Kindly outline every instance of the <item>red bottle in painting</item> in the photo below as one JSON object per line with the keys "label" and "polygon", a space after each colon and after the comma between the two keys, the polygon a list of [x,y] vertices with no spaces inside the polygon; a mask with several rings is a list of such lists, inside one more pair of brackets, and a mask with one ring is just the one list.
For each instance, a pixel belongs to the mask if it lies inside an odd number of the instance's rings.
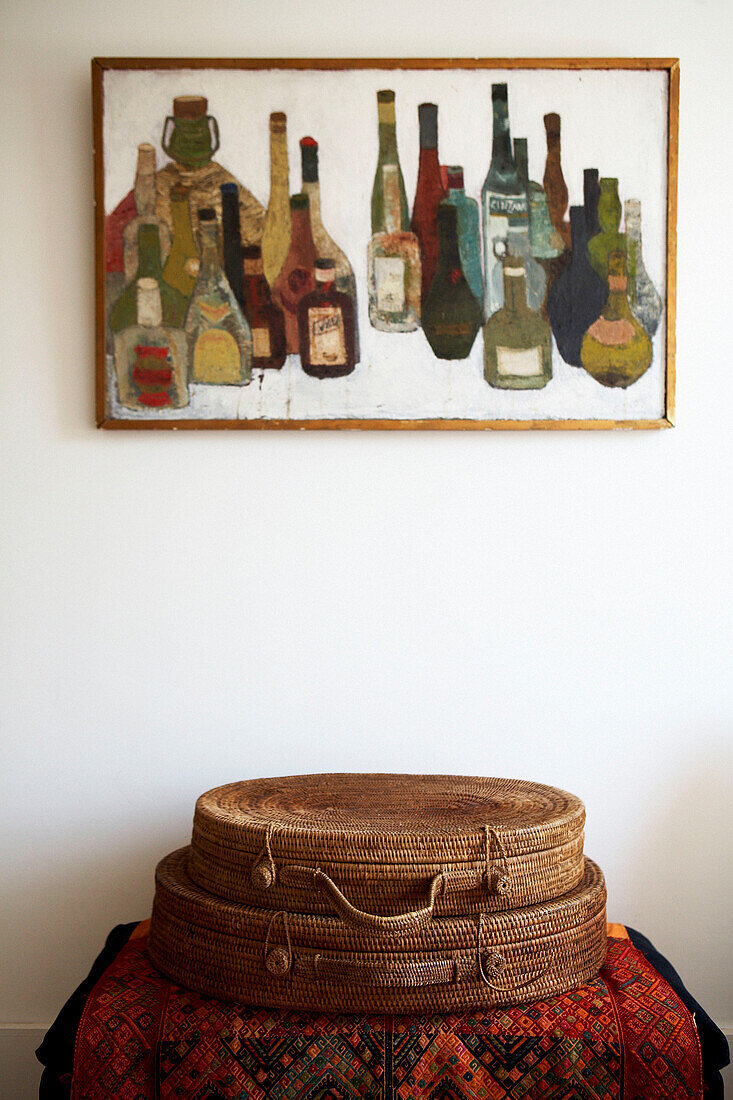
{"label": "red bottle in painting", "polygon": [[424,304],[437,268],[439,256],[439,240],[437,218],[439,204],[446,196],[441,177],[438,155],[438,106],[431,103],[422,103],[418,107],[420,138],[420,157],[417,183],[411,223],[412,232],[417,236],[420,247],[422,274],[421,297]]}
{"label": "red bottle in painting", "polygon": [[308,196],[301,193],[292,196],[290,200],[291,220],[291,238],[289,250],[284,263],[272,287],[274,300],[282,307],[285,318],[286,345],[288,354],[299,352],[298,308],[302,299],[315,288],[314,269],[317,255],[311,229]]}
{"label": "red bottle in painting", "polygon": [[335,289],[335,265],[331,258],[316,260],[315,271],[315,289],[301,300],[298,311],[301,365],[305,373],[321,379],[338,377],[349,374],[354,370],[356,362],[354,309],[351,297]]}
{"label": "red bottle in painting", "polygon": [[242,247],[243,281],[243,303],[245,316],[251,328],[253,345],[253,369],[278,369],[283,366],[286,356],[285,322],[283,312],[272,300],[269,286],[264,275],[261,248],[256,245]]}

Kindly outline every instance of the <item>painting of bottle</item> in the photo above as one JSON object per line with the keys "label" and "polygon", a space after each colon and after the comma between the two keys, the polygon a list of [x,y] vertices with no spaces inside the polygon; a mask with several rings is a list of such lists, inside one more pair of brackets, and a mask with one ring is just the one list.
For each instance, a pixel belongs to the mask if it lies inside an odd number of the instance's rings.
{"label": "painting of bottle", "polygon": [[484,378],[494,388],[519,390],[544,388],[552,377],[551,347],[552,343],[550,327],[542,317],[528,306],[524,262],[521,257],[506,255],[502,262],[504,285],[504,305],[489,318],[483,328],[484,352]]}
{"label": "painting of bottle", "polygon": [[187,378],[188,349],[185,333],[179,328],[164,324],[159,282],[155,278],[141,277],[135,282],[136,304],[136,318],[134,324],[116,333],[114,339],[114,359],[119,403],[123,406],[139,410],[158,410],[184,407],[189,401]]}
{"label": "painting of bottle", "polygon": [[211,207],[199,210],[199,223],[202,248],[200,268],[188,310],[185,327],[189,345],[190,378],[191,382],[218,385],[248,385],[252,376],[252,342],[251,331],[224,273],[219,257],[219,245],[216,213]]}
{"label": "painting of bottle", "polygon": [[422,307],[422,326],[427,340],[435,356],[440,359],[465,359],[470,353],[482,322],[482,306],[472,291],[463,271],[458,244],[458,228],[456,206],[443,200],[438,207],[439,258],[436,272]]}
{"label": "painting of bottle", "polygon": [[590,326],[583,339],[581,347],[581,362],[586,371],[597,381],[607,387],[626,388],[636,382],[648,370],[652,360],[652,343],[640,322],[631,311],[627,297],[626,252],[622,251],[613,251],[608,254],[607,261],[609,293],[606,304],[600,317]]}
{"label": "painting of bottle", "polygon": [[409,332],[419,328],[421,305],[421,267],[419,243],[414,233],[402,229],[399,171],[396,164],[385,164],[382,168],[382,215],[385,229],[372,235],[367,249],[367,281],[370,324],[376,329],[387,332]]}

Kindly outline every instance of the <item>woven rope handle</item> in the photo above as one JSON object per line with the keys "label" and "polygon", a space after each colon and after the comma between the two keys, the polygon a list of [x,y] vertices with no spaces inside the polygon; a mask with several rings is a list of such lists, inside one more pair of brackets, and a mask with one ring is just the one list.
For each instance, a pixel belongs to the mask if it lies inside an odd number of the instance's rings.
{"label": "woven rope handle", "polygon": [[427,904],[423,908],[402,914],[384,916],[363,911],[353,906],[329,876],[320,869],[290,865],[287,869],[289,877],[308,878],[323,895],[343,921],[351,927],[363,931],[396,934],[424,927],[430,923],[433,917],[435,899],[442,888],[444,876],[440,873],[432,878],[428,886]]}
{"label": "woven rope handle", "polygon": [[317,955],[308,968],[315,979],[330,979],[351,984],[368,983],[372,986],[405,988],[452,983],[457,979],[458,971],[457,964],[449,959],[427,960],[418,960],[408,963],[396,963],[387,961],[362,963],[353,961],[335,959]]}

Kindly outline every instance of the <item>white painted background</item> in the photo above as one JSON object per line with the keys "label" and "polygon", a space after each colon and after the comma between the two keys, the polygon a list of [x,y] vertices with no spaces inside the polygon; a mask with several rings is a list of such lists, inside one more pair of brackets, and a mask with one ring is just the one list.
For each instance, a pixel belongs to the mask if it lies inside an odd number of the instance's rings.
{"label": "white painted background", "polygon": [[[0,659],[2,728],[0,1006],[0,1079],[10,1100],[31,1096],[37,1076],[20,1023],[44,1025],[84,974],[112,924],[148,915],[156,859],[187,839],[195,796],[207,787],[239,777],[327,769],[458,771],[523,776],[562,785],[584,797],[588,811],[587,850],[608,873],[610,917],[643,929],[675,962],[690,988],[722,1024],[733,1023],[731,895],[732,563],[733,366],[730,349],[730,12],[727,0],[623,0],[594,14],[582,0],[477,1],[311,0],[308,4],[129,0],[123,6],[92,0],[3,3],[0,332],[3,623]],[[102,433],[93,429],[92,208],[89,57],[155,55],[680,55],[682,62],[678,314],[679,426],[670,432],[605,434]]]}

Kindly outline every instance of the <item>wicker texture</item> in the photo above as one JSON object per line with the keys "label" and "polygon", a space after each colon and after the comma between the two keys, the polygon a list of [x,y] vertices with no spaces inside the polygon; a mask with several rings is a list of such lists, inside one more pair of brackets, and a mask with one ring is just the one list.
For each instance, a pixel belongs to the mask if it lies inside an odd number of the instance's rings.
{"label": "wicker texture", "polygon": [[[276,911],[334,913],[368,927],[368,917],[422,914],[422,918],[497,911],[540,903],[573,890],[582,879],[584,808],[581,800],[556,788],[517,780],[435,775],[325,774],[248,781],[217,788],[199,797],[195,810],[189,872],[195,884],[222,898]],[[440,891],[433,888],[437,875],[442,879]]]}
{"label": "wicker texture", "polygon": [[256,908],[218,898],[197,887],[188,874],[189,849],[181,849],[162,860],[156,872],[156,893],[149,942],[150,958],[171,980],[217,998],[264,1006],[326,1011],[444,1011],[514,1003],[562,992],[591,979],[602,965],[606,951],[605,886],[600,868],[586,859],[583,880],[562,899],[503,913],[436,918],[412,927],[401,922],[369,932],[345,923],[341,918]]}

